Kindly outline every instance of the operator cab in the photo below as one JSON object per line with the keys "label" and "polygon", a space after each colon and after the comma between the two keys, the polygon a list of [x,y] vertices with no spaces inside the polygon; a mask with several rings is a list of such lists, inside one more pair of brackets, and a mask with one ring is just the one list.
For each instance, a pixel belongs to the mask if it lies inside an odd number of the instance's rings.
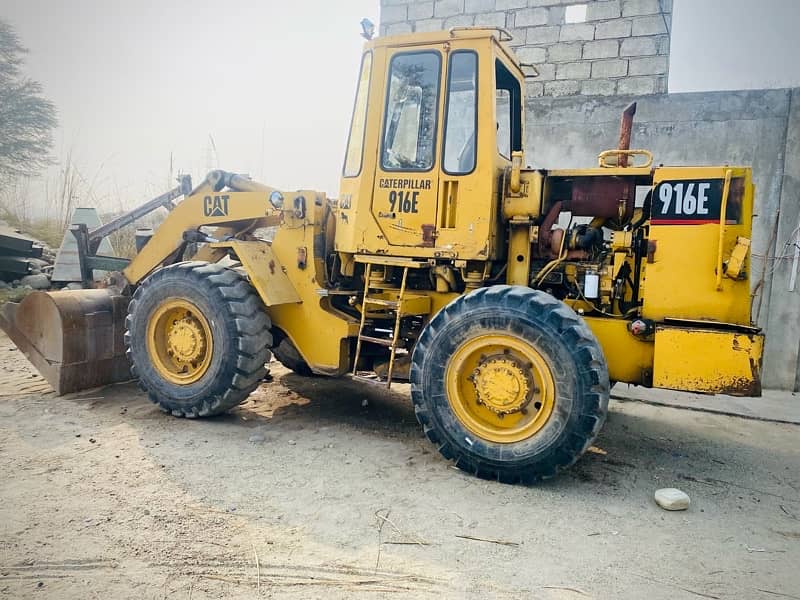
{"label": "operator cab", "polygon": [[365,44],[342,177],[335,248],[341,253],[395,254],[399,251],[410,257],[436,257],[485,261],[496,256],[500,174],[511,165],[511,152],[522,150],[522,92],[525,78],[511,52],[505,45],[504,32],[495,29],[457,28],[444,32],[382,38]]}

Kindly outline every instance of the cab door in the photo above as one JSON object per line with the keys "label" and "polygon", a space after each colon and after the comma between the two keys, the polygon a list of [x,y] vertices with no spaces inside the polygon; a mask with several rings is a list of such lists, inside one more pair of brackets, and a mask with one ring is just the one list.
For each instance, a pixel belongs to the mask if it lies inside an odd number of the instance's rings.
{"label": "cab door", "polygon": [[397,49],[390,52],[388,58],[388,71],[381,140],[379,144],[371,211],[388,244],[399,246],[434,246],[439,163],[437,155],[440,116],[443,61],[441,52],[435,47],[424,48]]}

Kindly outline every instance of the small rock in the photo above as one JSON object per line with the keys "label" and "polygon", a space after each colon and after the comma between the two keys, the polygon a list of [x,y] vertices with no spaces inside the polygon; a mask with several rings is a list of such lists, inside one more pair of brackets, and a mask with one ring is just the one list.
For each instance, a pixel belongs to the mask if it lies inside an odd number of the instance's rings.
{"label": "small rock", "polygon": [[686,510],[690,504],[690,497],[684,492],[675,488],[663,488],[656,491],[654,497],[657,504],[665,510],[674,511]]}
{"label": "small rock", "polygon": [[51,284],[50,280],[45,274],[39,273],[37,274],[28,275],[20,279],[21,285],[31,287],[31,288],[40,290],[49,288]]}
{"label": "small rock", "polygon": [[72,283],[67,284],[64,289],[71,290],[79,290],[83,289],[83,285],[80,283],[76,282],[72,282]]}
{"label": "small rock", "polygon": [[31,266],[31,267],[36,269],[40,271],[51,265],[47,261],[42,259],[36,258],[28,258],[27,261]]}
{"label": "small rock", "polygon": [[296,445],[296,441],[294,440],[288,440],[287,444],[288,443],[290,445]]}
{"label": "small rock", "polygon": [[369,399],[363,399],[361,405],[363,407],[367,407],[369,403],[368,400]]}
{"label": "small rock", "polygon": [[265,435],[262,433],[258,432],[249,436],[249,442],[254,443],[263,443],[266,439]]}

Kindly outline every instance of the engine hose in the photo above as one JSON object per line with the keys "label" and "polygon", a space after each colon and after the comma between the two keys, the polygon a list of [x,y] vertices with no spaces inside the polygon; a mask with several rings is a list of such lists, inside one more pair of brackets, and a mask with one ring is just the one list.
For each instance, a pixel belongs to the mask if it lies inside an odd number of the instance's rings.
{"label": "engine hose", "polygon": [[652,198],[653,190],[651,189],[647,194],[644,201],[641,211],[641,216],[636,222],[631,224],[631,229],[632,231],[642,226],[650,217],[651,210],[652,206]]}

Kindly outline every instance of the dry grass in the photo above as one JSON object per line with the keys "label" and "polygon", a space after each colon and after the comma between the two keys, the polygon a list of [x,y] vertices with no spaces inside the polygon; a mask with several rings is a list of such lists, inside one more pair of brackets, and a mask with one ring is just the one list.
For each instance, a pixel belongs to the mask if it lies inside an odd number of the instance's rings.
{"label": "dry grass", "polygon": [[[71,153],[67,153],[57,176],[45,182],[43,195],[31,191],[33,187],[31,180],[23,178],[10,182],[0,188],[0,219],[8,222],[10,226],[45,243],[55,250],[59,247],[68,228],[75,208],[79,206],[107,206],[116,204],[120,209],[100,214],[101,221],[107,223],[125,212],[123,202],[109,203],[107,198],[97,198],[94,189],[100,170],[91,181],[85,178],[73,163]],[[115,255],[131,259],[135,254],[135,230],[139,227],[157,227],[166,217],[166,209],[160,209],[109,236]]]}

